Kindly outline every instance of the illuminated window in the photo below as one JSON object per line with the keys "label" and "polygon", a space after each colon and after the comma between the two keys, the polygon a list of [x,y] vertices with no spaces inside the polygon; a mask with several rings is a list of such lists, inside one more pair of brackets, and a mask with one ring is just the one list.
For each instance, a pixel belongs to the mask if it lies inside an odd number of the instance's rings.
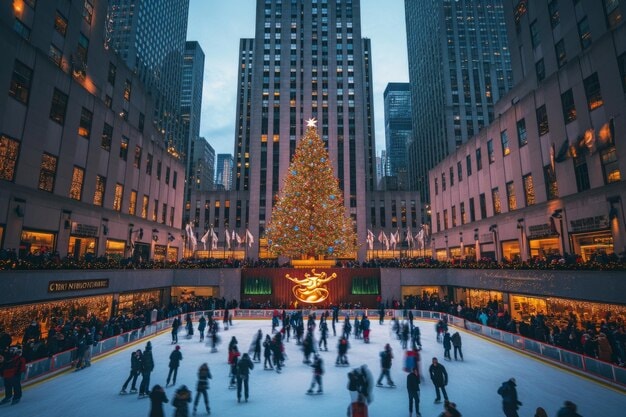
{"label": "illuminated window", "polygon": [[61,36],[65,37],[66,35],[68,24],[67,19],[57,11],[56,14],[54,24],[54,28]]}
{"label": "illuminated window", "polygon": [[92,125],[93,113],[83,107],[81,111],[81,115],[80,120],[78,131],[79,136],[89,139]]}
{"label": "illuminated window", "polygon": [[536,109],[537,124],[539,136],[543,136],[549,132],[549,126],[547,112],[546,107],[547,106],[543,105]]}
{"label": "illuminated window", "polygon": [[135,168],[139,168],[140,166],[141,161],[142,149],[140,146],[136,146],[135,149],[134,160],[133,164]]}
{"label": "illuminated window", "polygon": [[155,199],[152,213],[152,221],[156,222],[158,217],[158,204],[159,204],[157,199]]}
{"label": "illuminated window", "polygon": [[43,191],[52,192],[54,188],[57,166],[57,157],[47,153],[43,153],[40,168],[39,183],[38,188]]}
{"label": "illuminated window", "polygon": [[506,184],[507,199],[508,203],[509,211],[512,211],[517,209],[516,197],[515,194],[514,183],[511,181]]}
{"label": "illuminated window", "polygon": [[106,178],[102,176],[98,175],[96,177],[96,182],[94,195],[93,204],[98,206],[102,206],[104,201],[105,188],[106,184]]}
{"label": "illuminated window", "polygon": [[530,206],[536,204],[534,186],[532,177],[531,173],[522,177],[523,181],[525,197],[525,202],[526,206]]}
{"label": "illuminated window", "polygon": [[562,108],[565,125],[577,119],[577,115],[576,108],[574,102],[573,93],[570,88],[569,90],[562,94],[561,93]]}
{"label": "illuminated window", "polygon": [[83,11],[83,17],[85,21],[89,24],[91,24],[93,15],[93,6],[89,0],[85,0],[84,2]]}
{"label": "illuminated window", "polygon": [[16,140],[3,135],[0,138],[0,180],[10,181],[14,180],[16,164],[20,148],[20,142]]}
{"label": "illuminated window", "polygon": [[601,92],[600,85],[597,73],[593,73],[592,75],[584,79],[584,86],[588,104],[588,107],[590,111],[597,109],[603,105],[603,100]]}
{"label": "illuminated window", "polygon": [[467,215],[465,209],[465,204],[466,203],[462,202],[460,204],[460,216],[461,224],[463,225],[467,223]]}
{"label": "illuminated window", "polygon": [[146,219],[147,219],[148,214],[148,210],[149,198],[147,195],[144,195],[142,199],[142,205],[141,218]]}
{"label": "illuminated window", "polygon": [[122,136],[120,147],[119,157],[125,161],[127,160],[127,159],[129,140],[126,136]]}
{"label": "illuminated window", "polygon": [[51,106],[50,114],[50,118],[56,122],[62,125],[64,124],[66,113],[68,98],[68,96],[57,89],[54,89]]}
{"label": "illuminated window", "polygon": [[[494,215],[502,213],[501,212],[501,202],[499,194],[499,190],[498,187],[492,189],[492,195],[493,205]],[[484,215],[483,218],[485,217]]]}
{"label": "illuminated window", "polygon": [[527,144],[528,140],[527,139],[527,132],[525,123],[525,119],[522,119],[517,122],[517,126],[518,142],[520,147],[521,147]]}
{"label": "illuminated window", "polygon": [[129,101],[130,101],[132,89],[132,85],[130,80],[126,79],[125,81],[123,95],[124,100]]}
{"label": "illuminated window", "polygon": [[124,188],[122,184],[117,183],[115,186],[114,194],[113,209],[117,211],[121,211],[122,204],[123,192]]}
{"label": "illuminated window", "polygon": [[55,241],[55,234],[49,233],[25,230],[22,229],[20,247],[20,253],[23,249],[25,251],[24,256],[28,254],[33,254],[37,255],[54,251]]}
{"label": "illuminated window", "polygon": [[69,197],[76,200],[80,201],[82,197],[82,193],[84,178],[84,169],[76,166],[74,166],[72,176],[72,180],[70,188]]}
{"label": "illuminated window", "polygon": [[488,159],[490,164],[494,163],[495,161],[495,154],[493,144],[493,140],[491,139],[487,141],[488,155]]}
{"label": "illuminated window", "polygon": [[62,63],[63,56],[62,55],[62,51],[54,45],[50,43],[49,52],[49,57],[56,65],[60,67]]}
{"label": "illuminated window", "polygon": [[544,168],[544,178],[546,186],[546,190],[547,200],[551,200],[555,199],[559,197],[557,180],[555,171],[552,169],[552,165],[545,165]]}
{"label": "illuminated window", "polygon": [[133,190],[131,192],[129,204],[129,214],[131,215],[135,215],[136,211],[137,199],[137,191]]}
{"label": "illuminated window", "polygon": [[548,10],[550,19],[551,27],[554,28],[560,23],[560,16],[559,11],[558,0],[549,0],[548,5]]}
{"label": "illuminated window", "polygon": [[457,226],[456,217],[456,206],[453,205],[451,209],[451,227],[455,227]]}
{"label": "illuminated window", "polygon": [[[510,154],[510,150],[507,130],[505,130],[501,132],[501,136],[502,152],[503,156],[509,155]],[[495,160],[495,155],[494,158]]]}
{"label": "illuminated window", "polygon": [[603,0],[606,19],[609,27],[614,28],[622,19],[622,15],[621,11],[619,7],[619,0]]}
{"label": "illuminated window", "polygon": [[588,48],[592,44],[592,39],[590,30],[587,17],[584,17],[578,24],[578,31],[582,49]]}
{"label": "illuminated window", "polygon": [[16,60],[15,62],[9,89],[9,95],[19,101],[26,104],[28,101],[32,78],[32,70],[21,62]]}
{"label": "illuminated window", "polygon": [[448,211],[449,210],[445,209],[443,211],[443,222],[444,230],[447,230],[448,228]]}

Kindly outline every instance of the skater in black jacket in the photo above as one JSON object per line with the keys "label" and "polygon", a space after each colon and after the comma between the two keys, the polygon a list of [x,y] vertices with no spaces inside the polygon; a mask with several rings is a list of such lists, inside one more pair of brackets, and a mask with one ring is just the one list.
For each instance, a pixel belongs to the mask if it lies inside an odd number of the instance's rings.
{"label": "skater in black jacket", "polygon": [[166,395],[164,390],[161,386],[157,384],[152,389],[150,393],[151,407],[149,417],[165,417],[163,408],[163,404],[169,401]]}
{"label": "skater in black jacket", "polygon": [[210,414],[210,409],[209,405],[208,392],[209,384],[208,380],[213,378],[207,363],[203,363],[200,367],[198,371],[198,378],[196,395],[194,403],[193,415],[196,415],[198,402],[199,402],[200,396],[203,396],[207,414]]}
{"label": "skater in black jacket", "polygon": [[324,347],[324,351],[328,351],[327,341],[328,333],[328,326],[326,320],[322,320],[319,327],[320,333],[321,334],[319,344],[318,346],[321,351],[322,348],[322,344]]}
{"label": "skater in black jacket", "polygon": [[[170,355],[169,360],[170,358],[169,365],[169,370],[166,382],[166,388],[170,383],[171,378],[172,380],[172,385],[175,385],[176,383],[178,369],[180,365],[180,361],[183,359],[182,354],[180,350],[180,346],[178,344]],[[172,378],[173,375],[173,379]]]}
{"label": "skater in black jacket", "polygon": [[200,342],[203,342],[204,340],[205,335],[204,334],[206,327],[207,324],[204,315],[201,315],[199,319],[198,325],[198,329],[200,336]]}
{"label": "skater in black jacket", "polygon": [[320,394],[323,392],[322,380],[322,376],[324,373],[323,361],[321,357],[316,352],[312,366],[313,370],[313,379],[310,387],[306,394],[313,394],[313,389],[317,383],[318,388],[317,393]]}
{"label": "skater in black jacket", "polygon": [[413,408],[413,404],[415,405],[416,417],[420,417],[421,415],[419,410],[420,396],[420,379],[419,372],[417,367],[414,367],[407,377],[407,389],[409,401],[409,416],[412,417]]}
{"label": "skater in black jacket", "polygon": [[119,394],[127,394],[126,388],[131,381],[132,380],[131,388],[130,393],[137,393],[136,383],[141,370],[142,355],[142,351],[139,349],[131,354],[131,367],[130,374],[124,384]]}
{"label": "skater in black jacket", "polygon": [[142,380],[140,384],[139,393],[139,398],[146,397],[149,393],[149,386],[151,373],[154,368],[154,362],[152,352],[152,346],[150,341],[148,341],[144,350],[142,358],[142,364],[141,368]]}
{"label": "skater in black jacket", "polygon": [[172,404],[176,408],[175,412],[174,417],[189,417],[189,404],[192,400],[191,391],[183,384],[176,392]]}
{"label": "skater in black jacket", "polygon": [[181,325],[181,321],[179,317],[175,317],[172,323],[172,329],[171,333],[172,337],[172,344],[174,344],[178,343],[178,332],[179,328]]}
{"label": "skater in black jacket", "polygon": [[336,365],[349,365],[347,354],[349,347],[349,343],[347,338],[346,337],[342,337],[339,342],[338,345],[338,354],[336,362]]}
{"label": "skater in black jacket", "polygon": [[260,362],[261,348],[263,336],[261,329],[259,329],[257,333],[253,342],[252,351],[253,349],[253,362]]}
{"label": "skater in black jacket", "polygon": [[248,354],[244,353],[241,359],[237,364],[237,396],[238,402],[241,402],[241,396],[242,386],[243,384],[245,402],[248,402],[249,394],[249,377],[250,371],[254,368],[254,364],[250,359]]}
{"label": "skater in black jacket", "polygon": [[265,341],[263,342],[264,354],[264,369],[273,369],[272,360],[271,358],[272,354],[272,341],[269,334],[265,336]]}

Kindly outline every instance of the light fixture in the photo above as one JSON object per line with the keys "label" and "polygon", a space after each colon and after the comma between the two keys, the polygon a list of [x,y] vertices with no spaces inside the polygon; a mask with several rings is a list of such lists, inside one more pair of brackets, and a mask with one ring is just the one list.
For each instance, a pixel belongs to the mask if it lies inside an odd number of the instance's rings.
{"label": "light fixture", "polygon": [[489,227],[489,231],[493,233],[494,232],[496,231],[498,226],[496,225],[498,224],[493,224]]}
{"label": "light fixture", "polygon": [[562,217],[562,209],[555,209],[551,215],[551,217],[558,219],[561,219]]}
{"label": "light fixture", "polygon": [[14,210],[17,217],[21,218],[24,217],[24,211],[21,205],[18,204],[15,208]]}

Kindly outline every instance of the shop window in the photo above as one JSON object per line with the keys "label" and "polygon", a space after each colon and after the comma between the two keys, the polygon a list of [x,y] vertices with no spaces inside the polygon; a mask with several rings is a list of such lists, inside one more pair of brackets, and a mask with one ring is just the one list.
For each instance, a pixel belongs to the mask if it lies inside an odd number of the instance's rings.
{"label": "shop window", "polygon": [[25,104],[28,102],[32,79],[33,70],[18,60],[15,60],[9,91],[9,95],[19,101]]}
{"label": "shop window", "polygon": [[47,153],[43,153],[41,162],[38,189],[49,192],[53,192],[56,175],[57,167],[57,157]]}
{"label": "shop window", "polygon": [[525,205],[528,206],[534,205],[536,202],[535,193],[532,175],[528,174],[522,177],[524,187],[525,201]]}
{"label": "shop window", "polygon": [[108,238],[106,242],[105,252],[105,256],[115,259],[120,259],[124,257],[125,248],[126,244],[124,241],[113,240]]}
{"label": "shop window", "polygon": [[562,108],[565,125],[577,119],[577,114],[573,96],[573,93],[571,89],[569,89],[561,95]]}
{"label": "shop window", "polygon": [[549,125],[546,107],[547,106],[543,105],[536,109],[536,115],[537,119],[538,131],[539,136],[543,136],[549,132]]}
{"label": "shop window", "polygon": [[54,233],[35,231],[27,230],[23,230],[21,234],[20,253],[20,258],[26,257],[28,255],[40,255],[54,251],[56,241],[56,237]]}
{"label": "shop window", "polygon": [[547,200],[553,200],[559,197],[557,180],[556,178],[556,174],[554,170],[551,165],[545,165],[544,168],[544,177],[546,188],[546,192]]}
{"label": "shop window", "polygon": [[68,256],[73,256],[75,259],[79,259],[85,257],[85,255],[95,255],[97,246],[97,239],[93,237],[82,237],[70,236],[68,248]]}
{"label": "shop window", "polygon": [[89,139],[91,131],[92,125],[93,113],[83,107],[81,111],[81,115],[80,120],[78,131],[78,135],[83,137]]}
{"label": "shop window", "polygon": [[601,92],[600,85],[597,73],[593,73],[592,75],[584,79],[584,86],[587,99],[588,107],[590,111],[597,109],[603,105],[603,100]]}
{"label": "shop window", "polygon": [[54,24],[54,28],[58,34],[59,33],[62,37],[65,37],[67,32],[68,23],[66,18],[57,10],[56,12]]}
{"label": "shop window", "polygon": [[113,209],[117,211],[121,211],[124,187],[122,184],[117,183],[115,186],[114,194]]}
{"label": "shop window", "polygon": [[80,201],[82,197],[82,193],[84,177],[84,169],[80,167],[74,166],[73,170],[71,186],[70,187],[69,197],[75,200]]}
{"label": "shop window", "polygon": [[559,68],[563,67],[567,62],[567,56],[565,47],[564,43],[564,39],[559,40],[555,45],[555,51],[558,67]]}
{"label": "shop window", "polygon": [[[496,187],[492,189],[492,198],[494,215],[500,214],[502,210],[501,206],[501,202],[498,187]],[[486,217],[485,215],[483,218]]]}
{"label": "shop window", "polygon": [[19,141],[1,134],[0,139],[0,180],[10,181],[14,180],[17,161],[20,148],[20,143]]}
{"label": "shop window", "polygon": [[106,177],[98,175],[96,177],[96,182],[94,194],[93,204],[98,206],[102,206],[104,201],[105,190],[106,184]]}
{"label": "shop window", "polygon": [[64,124],[66,113],[68,98],[68,96],[59,90],[55,88],[54,90],[51,104],[50,117],[52,120],[62,125]]}
{"label": "shop window", "polygon": [[591,33],[587,17],[585,17],[578,22],[578,31],[582,49],[586,49],[591,45],[592,41]]}

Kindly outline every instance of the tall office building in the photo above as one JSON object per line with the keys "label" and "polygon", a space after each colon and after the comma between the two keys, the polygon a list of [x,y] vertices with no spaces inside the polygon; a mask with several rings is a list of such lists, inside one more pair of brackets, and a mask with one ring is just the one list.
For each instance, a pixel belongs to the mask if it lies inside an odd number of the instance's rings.
{"label": "tall office building", "polygon": [[232,190],[233,166],[233,156],[230,154],[217,154],[217,160],[215,182],[215,186],[221,186],[222,189],[227,190]]}
{"label": "tall office building", "polygon": [[[246,65],[251,64],[253,68],[241,68],[240,72],[238,140],[235,147],[237,176],[236,185],[238,190],[245,190],[249,175],[250,209],[248,226],[253,235],[262,237],[267,223],[270,219],[274,197],[278,194],[298,141],[304,133],[307,119],[315,117],[320,136],[327,145],[346,205],[346,211],[355,219],[359,241],[365,241],[366,229],[366,190],[375,188],[375,160],[370,49],[370,40],[361,38],[360,1],[321,0],[317,1],[292,0],[278,1],[257,0],[255,41],[242,40],[242,53],[253,49],[253,56],[247,55]],[[242,75],[252,76],[251,85],[247,79],[242,79]],[[248,140],[241,140],[241,135],[246,135],[249,126]],[[242,170],[246,170],[249,162],[249,173],[242,175]],[[249,146],[249,153],[241,147]]]}
{"label": "tall office building", "polygon": [[494,119],[494,105],[512,86],[512,75],[502,0],[429,0],[421,1],[405,0],[409,72],[411,88],[414,139],[409,154],[411,188],[419,191],[423,201],[429,202],[428,171]]}
{"label": "tall office building", "polygon": [[[189,189],[190,193],[194,192],[202,192],[214,190],[215,155],[215,150],[204,137],[196,137],[192,142],[189,155],[193,155],[193,159],[190,163],[192,174],[187,180],[192,183]],[[186,201],[189,201],[189,197],[187,197]]]}
{"label": "tall office building", "polygon": [[123,59],[129,67],[138,73],[140,79],[154,98],[155,104],[152,120],[158,130],[164,134],[168,151],[175,156],[179,156],[187,151],[185,147],[186,143],[180,118],[180,100],[183,60],[186,38],[189,4],[189,0],[170,1],[166,0],[110,0],[108,12],[108,22],[106,26],[106,41]]}
{"label": "tall office building", "polygon": [[[210,190],[213,184],[212,176],[210,182],[203,178],[196,178],[196,171],[203,173],[207,167],[196,167],[196,161],[206,161],[206,155],[202,154],[206,149],[206,145],[202,144],[203,139],[199,141],[198,146],[194,146],[194,142],[199,140],[201,115],[204,62],[204,54],[198,42],[189,40],[186,44],[183,65],[180,109],[183,129],[183,136],[186,142],[185,149],[185,159],[187,184],[185,197],[188,202],[192,187],[196,187],[200,184]],[[201,154],[196,154],[199,150]]]}
{"label": "tall office building", "polygon": [[411,108],[410,83],[389,83],[384,92],[385,129],[386,149],[387,153],[386,176],[396,177],[397,181],[397,186],[399,190],[408,190],[408,164],[407,151],[412,139]]}

